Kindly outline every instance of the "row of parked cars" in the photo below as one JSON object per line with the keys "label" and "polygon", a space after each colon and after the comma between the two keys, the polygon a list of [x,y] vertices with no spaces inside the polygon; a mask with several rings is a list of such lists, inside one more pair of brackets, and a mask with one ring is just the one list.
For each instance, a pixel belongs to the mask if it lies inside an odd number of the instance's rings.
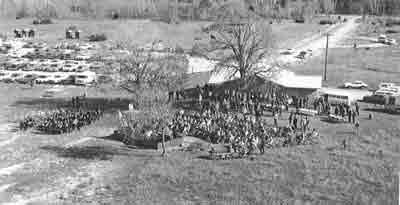
{"label": "row of parked cars", "polygon": [[24,58],[8,58],[4,63],[0,65],[3,69],[7,70],[16,71],[20,70],[25,71],[32,71],[55,72],[83,72],[91,70],[95,70],[100,68],[103,66],[102,63],[96,62],[78,61],[70,60],[48,59],[41,59],[31,60]]}
{"label": "row of parked cars", "polygon": [[0,81],[7,83],[15,83],[28,84],[33,82],[37,84],[52,84],[73,85],[90,85],[96,82],[96,73],[89,71],[81,73],[58,73],[36,72],[10,71],[6,71],[2,70],[4,71],[0,71]]}

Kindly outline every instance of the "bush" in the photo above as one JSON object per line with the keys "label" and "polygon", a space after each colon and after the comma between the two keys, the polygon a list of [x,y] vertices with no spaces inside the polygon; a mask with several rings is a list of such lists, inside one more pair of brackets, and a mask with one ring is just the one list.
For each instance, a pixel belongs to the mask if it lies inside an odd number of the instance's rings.
{"label": "bush", "polygon": [[328,19],[323,19],[325,20],[320,20],[319,24],[322,25],[331,25],[336,23],[332,20]]}
{"label": "bush", "polygon": [[390,34],[399,33],[399,31],[397,30],[388,30],[387,29],[386,34]]}
{"label": "bush", "polygon": [[106,35],[104,34],[94,34],[89,36],[89,41],[93,42],[106,41],[107,39]]}
{"label": "bush", "polygon": [[396,25],[400,25],[400,19],[391,18],[387,18],[389,19],[386,19],[385,24],[385,26],[392,27],[390,26]]}
{"label": "bush", "polygon": [[45,18],[41,19],[35,19],[33,22],[34,25],[43,24],[53,24],[53,21],[49,18]]}

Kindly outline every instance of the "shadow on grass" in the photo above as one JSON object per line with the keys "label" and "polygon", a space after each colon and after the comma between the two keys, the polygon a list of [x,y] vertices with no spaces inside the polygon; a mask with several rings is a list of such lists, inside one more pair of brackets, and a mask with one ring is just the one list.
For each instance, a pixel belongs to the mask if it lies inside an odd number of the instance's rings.
{"label": "shadow on grass", "polygon": [[[131,100],[127,98],[94,98],[88,97],[84,100],[80,100],[83,108],[92,109],[96,109],[100,107],[106,111],[116,110],[117,109],[124,110],[128,110],[129,104]],[[27,106],[35,108],[47,109],[62,108],[72,108],[71,102],[72,98],[31,98],[27,99],[20,100],[15,102],[12,106],[16,107],[21,106]]]}
{"label": "shadow on grass", "polygon": [[129,152],[109,146],[93,146],[75,147],[71,147],[67,148],[58,146],[42,146],[44,147],[40,147],[40,149],[55,153],[57,156],[65,158],[83,159],[98,160],[108,160],[112,159],[114,155],[120,155],[127,156]]}
{"label": "shadow on grass", "polygon": [[387,114],[396,115],[400,115],[400,111],[396,111],[398,112],[391,110],[389,110],[381,108],[366,108],[362,110],[365,110],[363,111],[375,112]]}
{"label": "shadow on grass", "polygon": [[115,133],[111,134],[112,135],[101,137],[95,137],[98,139],[123,143],[125,145],[129,148],[134,149],[142,149],[153,150],[157,150],[157,142],[146,142],[142,140],[132,140],[126,143],[122,136]]}
{"label": "shadow on grass", "polygon": [[343,124],[346,122],[342,121],[334,121],[327,119],[322,118],[321,121],[332,124]]}

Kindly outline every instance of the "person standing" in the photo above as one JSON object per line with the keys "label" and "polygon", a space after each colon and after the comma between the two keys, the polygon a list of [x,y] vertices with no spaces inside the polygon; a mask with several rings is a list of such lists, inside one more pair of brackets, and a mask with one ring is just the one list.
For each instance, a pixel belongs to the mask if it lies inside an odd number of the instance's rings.
{"label": "person standing", "polygon": [[355,123],[356,113],[356,111],[352,110],[352,122]]}
{"label": "person standing", "polygon": [[288,119],[289,127],[292,123],[293,117],[293,112],[291,112]]}
{"label": "person standing", "polygon": [[274,126],[277,127],[278,127],[278,115],[276,112],[274,115]]}
{"label": "person standing", "polygon": [[297,122],[298,120],[296,115],[294,115],[293,122],[294,131],[295,130],[297,130]]}
{"label": "person standing", "polygon": [[356,101],[355,105],[356,111],[357,116],[359,116],[359,108],[360,108],[358,103]]}
{"label": "person standing", "polygon": [[351,123],[352,111],[350,110],[349,109],[347,115],[348,113],[348,122]]}
{"label": "person standing", "polygon": [[356,136],[359,136],[359,129],[360,125],[358,119],[355,124],[355,130]]}

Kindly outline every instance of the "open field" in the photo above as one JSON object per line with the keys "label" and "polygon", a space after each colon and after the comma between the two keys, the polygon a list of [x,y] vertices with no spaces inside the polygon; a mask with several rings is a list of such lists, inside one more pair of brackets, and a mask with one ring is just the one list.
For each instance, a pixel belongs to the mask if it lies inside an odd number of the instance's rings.
{"label": "open field", "polygon": [[[227,204],[275,204],[282,202],[289,204],[301,203],[316,204],[394,204],[397,199],[397,172],[399,167],[400,151],[400,119],[398,115],[374,113],[374,120],[367,120],[368,111],[362,111],[360,118],[361,129],[360,136],[354,136],[353,127],[349,124],[330,124],[316,119],[312,120],[312,126],[317,128],[321,135],[320,144],[311,146],[303,146],[291,148],[270,149],[262,156],[255,156],[249,159],[226,161],[212,161],[203,158],[207,153],[188,153],[180,152],[170,153],[163,159],[158,151],[148,150],[134,150],[125,148],[121,143],[97,139],[111,133],[118,125],[116,115],[109,115],[100,121],[80,131],[62,135],[39,135],[28,132],[14,132],[15,140],[3,146],[1,151],[0,176],[1,183],[11,186],[1,192],[1,202],[23,201],[19,198],[40,204],[50,204],[56,202],[60,204],[89,204],[95,201],[98,204],[188,204],[208,203]],[[2,84],[2,93],[13,93],[7,97],[1,98],[2,124],[11,124],[20,117],[23,112],[39,106],[30,106],[17,101],[28,101],[39,96],[44,87],[37,87],[32,90],[22,87]],[[119,92],[108,87],[106,94],[99,89],[91,88],[88,96],[116,96]],[[67,88],[64,96],[79,95],[84,91],[80,88]],[[351,147],[344,151],[340,143],[344,139],[348,139]],[[9,135],[6,131],[0,138],[5,141]],[[285,113],[279,123],[287,123]],[[367,108],[368,104],[361,107]]]}
{"label": "open field", "polygon": [[[161,40],[168,43],[173,46],[178,45],[185,49],[191,49],[196,42],[209,42],[209,36],[201,31],[202,27],[210,24],[211,22],[202,21],[196,22],[183,22],[179,24],[168,24],[163,22],[148,20],[66,20],[56,19],[54,24],[46,25],[38,25],[36,26],[32,24],[33,19],[7,20],[2,19],[0,23],[0,33],[6,34],[11,37],[14,36],[13,29],[18,28],[35,28],[37,31],[37,40],[49,43],[57,43],[61,40],[65,39],[65,30],[68,26],[75,25],[82,31],[82,36],[86,36],[97,33],[105,33],[110,41],[116,42],[120,41],[125,42],[129,42],[135,45],[143,45],[157,40]],[[272,28],[273,35],[278,48],[286,48],[291,46],[298,41],[327,28],[328,27],[317,24],[318,18],[313,21],[305,24],[301,24],[285,21],[282,23],[273,23]]]}

